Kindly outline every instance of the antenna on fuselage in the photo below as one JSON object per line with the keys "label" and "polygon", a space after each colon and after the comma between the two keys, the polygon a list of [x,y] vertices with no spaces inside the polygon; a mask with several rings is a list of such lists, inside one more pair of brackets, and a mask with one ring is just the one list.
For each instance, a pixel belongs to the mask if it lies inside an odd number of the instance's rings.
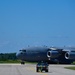
{"label": "antenna on fuselage", "polygon": [[29,44],[28,47],[30,47]]}

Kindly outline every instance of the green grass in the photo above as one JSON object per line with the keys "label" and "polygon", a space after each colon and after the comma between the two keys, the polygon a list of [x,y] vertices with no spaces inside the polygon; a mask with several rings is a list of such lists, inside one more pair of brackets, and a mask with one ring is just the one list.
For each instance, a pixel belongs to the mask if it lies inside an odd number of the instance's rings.
{"label": "green grass", "polygon": [[67,69],[75,70],[75,67],[64,67]]}
{"label": "green grass", "polygon": [[[7,63],[21,63],[21,60],[3,60],[5,61],[0,61],[0,64]],[[38,62],[27,62],[27,61],[24,63],[32,64],[36,64]]]}
{"label": "green grass", "polygon": [[[72,67],[64,67],[67,69],[75,70],[75,66],[70,66]],[[74,63],[70,63],[73,65],[75,65],[75,62],[72,62]]]}
{"label": "green grass", "polygon": [[0,63],[20,63],[22,61],[18,60],[8,60],[4,61],[0,61]]}
{"label": "green grass", "polygon": [[75,62],[71,63],[74,65],[75,65]]}
{"label": "green grass", "polygon": [[[3,63],[21,63],[21,60],[2,60],[4,61],[0,60],[0,64]],[[25,61],[25,63],[32,64],[37,64],[37,62],[29,62]],[[75,62],[71,63],[74,65],[75,65]],[[74,69],[74,68],[73,67],[73,69]]]}

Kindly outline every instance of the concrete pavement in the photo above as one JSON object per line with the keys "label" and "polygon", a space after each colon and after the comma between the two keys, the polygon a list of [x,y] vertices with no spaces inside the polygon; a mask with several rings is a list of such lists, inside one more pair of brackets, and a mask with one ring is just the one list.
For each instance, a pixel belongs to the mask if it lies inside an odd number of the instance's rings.
{"label": "concrete pavement", "polygon": [[66,69],[63,67],[70,66],[75,66],[75,65],[50,65],[49,68],[49,72],[48,73],[42,72],[44,73],[37,73],[36,70],[36,65],[34,64],[28,64],[24,65],[16,64],[0,64],[0,75],[75,75],[75,70],[72,70]]}

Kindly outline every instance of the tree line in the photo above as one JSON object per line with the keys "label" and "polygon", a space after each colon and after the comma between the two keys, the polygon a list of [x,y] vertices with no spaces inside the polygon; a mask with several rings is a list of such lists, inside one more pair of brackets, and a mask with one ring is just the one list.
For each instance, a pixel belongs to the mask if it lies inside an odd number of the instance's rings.
{"label": "tree line", "polygon": [[16,54],[17,53],[0,53],[0,61],[12,60],[16,60],[17,59]]}

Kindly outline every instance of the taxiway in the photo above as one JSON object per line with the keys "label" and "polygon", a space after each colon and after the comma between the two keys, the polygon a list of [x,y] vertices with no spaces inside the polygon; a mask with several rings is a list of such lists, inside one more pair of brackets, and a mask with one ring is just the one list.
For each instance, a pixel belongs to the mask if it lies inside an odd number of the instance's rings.
{"label": "taxiway", "polygon": [[63,67],[70,66],[75,66],[75,65],[50,65],[49,68],[49,72],[48,73],[42,72],[44,73],[39,72],[38,74],[36,71],[36,65],[34,64],[27,64],[23,65],[17,64],[0,64],[0,75],[75,75],[75,70],[72,70],[66,69]]}

